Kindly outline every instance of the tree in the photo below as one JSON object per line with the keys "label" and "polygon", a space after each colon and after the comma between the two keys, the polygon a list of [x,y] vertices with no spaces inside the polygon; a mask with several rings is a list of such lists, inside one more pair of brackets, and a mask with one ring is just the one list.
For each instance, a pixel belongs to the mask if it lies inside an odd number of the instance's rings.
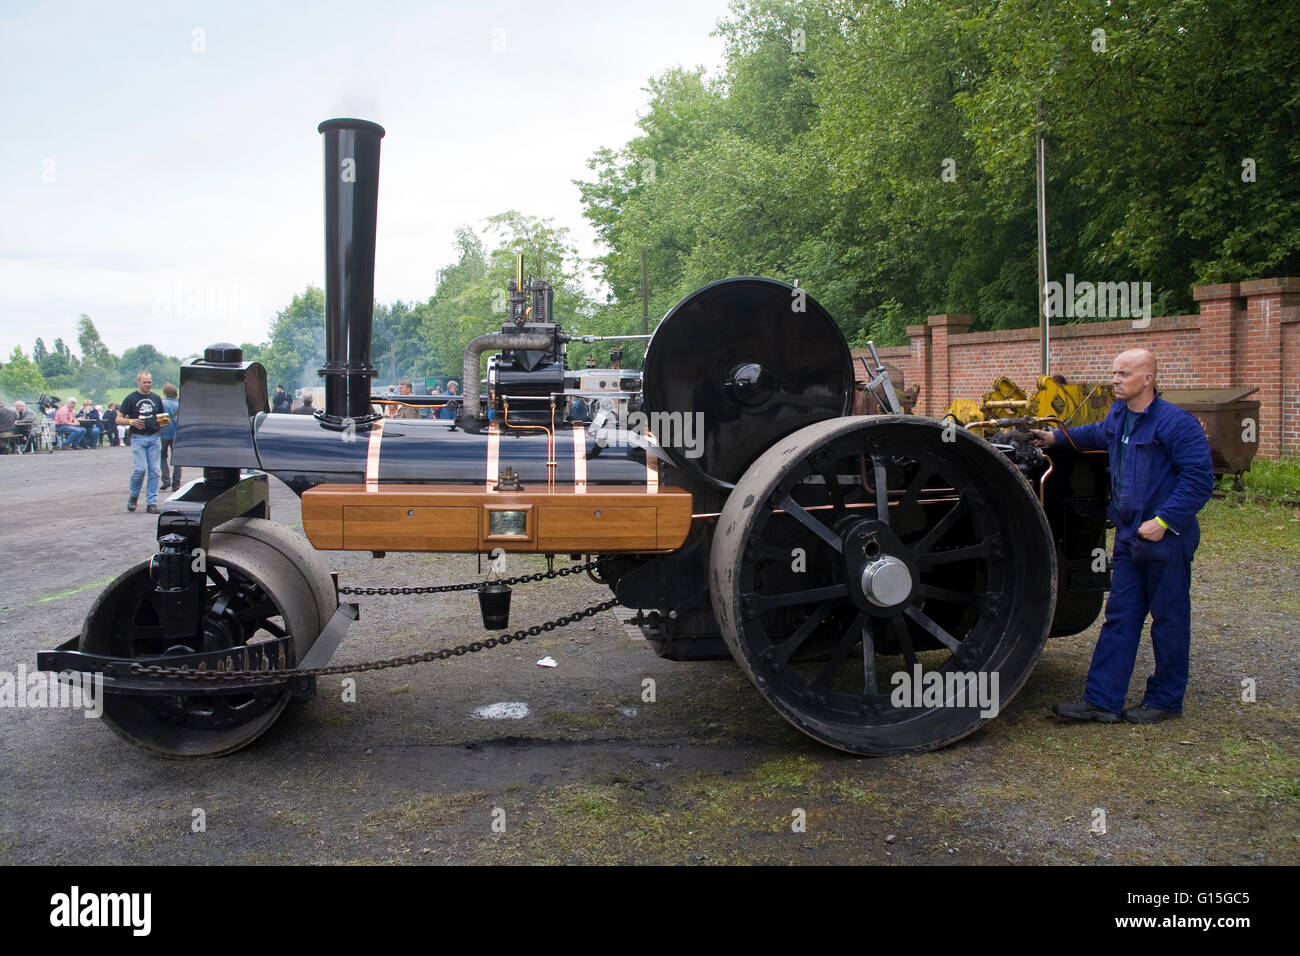
{"label": "tree", "polygon": [[56,338],[53,351],[47,353],[39,364],[41,374],[47,381],[51,381],[69,378],[75,370],[74,357],[61,338]]}
{"label": "tree", "polygon": [[0,398],[10,403],[16,400],[24,400],[30,405],[38,395],[47,391],[48,387],[36,363],[26,357],[20,346],[15,346],[8,362],[0,366]]}
{"label": "tree", "polygon": [[319,383],[318,370],[325,364],[325,312],[324,293],[321,288],[309,285],[301,294],[295,296],[284,310],[280,311],[272,325],[270,341],[262,353],[261,361],[266,368],[270,385],[284,384],[289,391],[305,386],[313,386]]}
{"label": "tree", "polygon": [[118,364],[119,372],[118,383],[120,387],[134,386],[138,373],[143,370],[150,372],[157,390],[161,391],[162,384],[169,381],[174,383],[178,381],[180,361],[176,357],[164,355],[150,344],[142,344],[128,349],[124,351]]}
{"label": "tree", "polygon": [[101,339],[99,334],[92,321],[84,312],[78,319],[78,341],[81,348],[83,363],[97,365],[106,369],[112,369],[115,363],[112,355]]}
{"label": "tree", "polygon": [[1038,312],[1034,150],[1040,130],[1048,139],[1049,263],[1055,276],[1071,272],[1100,281],[1151,281],[1156,301],[1177,311],[1191,308],[1191,284],[1293,274],[1300,269],[1300,178],[1293,175],[1300,149],[1294,104],[1300,101],[1300,75],[1291,64],[1300,41],[1300,18],[1264,15],[1256,0],[1111,0],[882,3],[871,0],[755,0],[736,3],[718,30],[726,43],[727,65],[716,78],[675,68],[652,80],[639,134],[621,147],[600,149],[588,163],[594,177],[579,183],[585,212],[606,250],[597,263],[612,295],[607,314],[631,316],[636,308],[641,248],[647,249],[655,312],[700,284],[732,274],[760,272],[801,282],[855,339],[900,340],[904,327],[935,311],[974,311],[978,329],[1032,325]]}
{"label": "tree", "polygon": [[571,328],[590,319],[594,311],[578,280],[581,264],[568,241],[567,229],[554,226],[551,220],[534,218],[513,210],[487,218],[486,232],[500,237],[491,252],[487,254],[482,237],[466,225],[457,230],[458,262],[439,270],[435,293],[422,308],[412,309],[419,317],[419,330],[430,356],[431,372],[460,379],[465,347],[471,339],[486,332],[498,331],[506,316],[508,284],[515,276],[515,255],[523,253],[526,274],[545,279],[554,289],[553,310],[556,320]]}

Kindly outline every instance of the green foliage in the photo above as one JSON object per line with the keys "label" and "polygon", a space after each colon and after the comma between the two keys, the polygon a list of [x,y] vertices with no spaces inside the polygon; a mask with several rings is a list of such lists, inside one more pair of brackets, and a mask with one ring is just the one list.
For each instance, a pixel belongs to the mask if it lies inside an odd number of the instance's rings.
{"label": "green foliage", "polygon": [[[1161,312],[1190,312],[1192,284],[1294,274],[1300,267],[1300,179],[1293,174],[1300,157],[1300,73],[1293,68],[1300,19],[1268,15],[1255,0],[1125,0],[1099,5],[1091,0],[889,3],[866,0],[737,1],[718,29],[727,46],[726,66],[716,78],[674,67],[651,81],[639,135],[619,148],[602,148],[587,162],[593,176],[579,184],[585,212],[607,250],[596,263],[611,292],[609,314],[635,315],[642,248],[646,249],[653,310],[658,314],[699,285],[733,274],[763,274],[800,283],[834,315],[852,340],[904,341],[905,326],[937,311],[972,312],[979,328],[1032,326],[1037,316],[1035,141],[1041,131],[1048,143],[1049,273],[1105,281],[1150,281]],[[1242,180],[1250,159],[1256,181]]]}
{"label": "green foliage", "polygon": [[84,312],[78,320],[78,340],[82,353],[82,365],[77,375],[76,388],[80,390],[81,397],[88,397],[96,403],[107,402],[109,391],[119,385],[119,374],[116,360],[102,341],[91,319]]}
{"label": "green foliage", "polygon": [[563,227],[555,227],[550,220],[540,219],[512,210],[489,217],[486,232],[497,236],[497,243],[488,253],[483,238],[466,225],[457,230],[458,261],[438,271],[436,293],[422,306],[412,311],[419,320],[419,332],[427,351],[426,374],[460,379],[465,346],[477,335],[500,330],[507,308],[508,283],[514,278],[516,254],[524,254],[525,273],[545,279],[554,287],[553,309],[556,320],[569,329],[588,328],[594,311],[579,283],[580,264]]}
{"label": "green foliage", "polygon": [[102,341],[98,332],[89,316],[83,313],[78,319],[78,340],[82,354],[82,361],[87,364],[97,365],[107,369],[113,368],[115,364],[113,357]]}
{"label": "green foliage", "polygon": [[180,360],[172,356],[165,356],[150,344],[142,344],[125,350],[118,363],[117,385],[134,387],[138,373],[143,370],[151,373],[155,390],[160,392],[164,383],[170,382],[178,385]]}
{"label": "green foliage", "polygon": [[1241,478],[1242,492],[1235,491],[1236,482],[1233,476],[1223,476],[1219,482],[1220,489],[1232,497],[1244,497],[1251,500],[1262,497],[1277,501],[1300,502],[1300,459],[1283,457],[1276,460],[1255,459],[1248,470]]}
{"label": "green foliage", "polygon": [[270,342],[262,351],[260,360],[266,368],[270,388],[282,383],[291,394],[296,388],[319,384],[318,371],[325,362],[325,314],[324,291],[318,287],[309,285],[303,292],[295,296],[284,310],[280,311],[272,324]]}
{"label": "green foliage", "polygon": [[0,399],[10,403],[16,400],[23,400],[31,407],[34,399],[40,394],[47,391],[48,386],[37,365],[33,360],[28,358],[19,346],[15,346],[8,362],[0,366]]}
{"label": "green foliage", "polygon": [[72,379],[78,366],[76,357],[65,345],[61,338],[56,338],[54,350],[46,353],[38,364],[43,377],[53,384],[59,381],[65,382]]}

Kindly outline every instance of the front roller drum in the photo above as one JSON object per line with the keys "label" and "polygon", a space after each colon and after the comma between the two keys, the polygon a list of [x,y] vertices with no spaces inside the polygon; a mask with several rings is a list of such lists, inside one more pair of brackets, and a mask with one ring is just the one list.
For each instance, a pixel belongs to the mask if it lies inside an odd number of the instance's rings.
{"label": "front roller drum", "polygon": [[718,522],[709,563],[713,607],[731,653],[761,693],[793,725],[821,742],[860,755],[887,755],[935,749],[968,735],[1012,700],[1034,667],[1054,616],[1056,557],[1049,526],[1031,487],[1003,455],[967,431],[909,415],[829,420],[807,426],[777,443],[752,464],[730,495]]}
{"label": "front roller drum", "polygon": [[[337,604],[333,583],[320,558],[304,541],[282,526],[260,519],[237,519],[212,532],[206,556],[202,634],[183,644],[169,643],[163,636],[158,596],[146,562],[136,565],[114,581],[90,609],[78,643],[78,650],[166,665],[168,656],[244,646],[290,636],[284,666],[292,667],[301,661],[320,634]],[[105,694],[103,719],[123,738],[157,755],[174,758],[220,756],[245,747],[273,725],[292,696],[287,682],[242,690],[236,684],[196,683],[194,692],[181,695]]]}

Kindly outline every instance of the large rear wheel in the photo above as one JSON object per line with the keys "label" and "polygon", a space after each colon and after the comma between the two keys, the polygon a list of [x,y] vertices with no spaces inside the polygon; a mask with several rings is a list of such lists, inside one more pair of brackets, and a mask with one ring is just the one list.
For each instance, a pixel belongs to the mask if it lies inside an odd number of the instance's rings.
{"label": "large rear wheel", "polygon": [[855,754],[882,755],[935,749],[969,734],[1006,705],[1025,682],[1043,647],[1054,614],[1055,549],[1048,525],[1030,485],[1002,455],[971,433],[917,417],[833,419],[807,426],[783,439],[757,459],[733,490],[720,517],[711,553],[710,584],[714,609],[731,653],[765,698],[797,728],[823,742]]}

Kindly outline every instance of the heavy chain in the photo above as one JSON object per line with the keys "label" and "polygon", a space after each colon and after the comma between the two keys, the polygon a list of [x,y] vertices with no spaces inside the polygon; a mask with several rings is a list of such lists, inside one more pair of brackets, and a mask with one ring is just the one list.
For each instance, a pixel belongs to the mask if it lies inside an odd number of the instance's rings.
{"label": "heavy chain", "polygon": [[330,666],[311,669],[279,669],[212,671],[156,665],[133,664],[130,671],[134,674],[174,677],[198,681],[234,681],[246,679],[317,677],[386,669],[443,660],[505,645],[563,627],[617,606],[617,599],[610,599],[600,603],[550,621],[498,637],[491,637],[459,646],[383,660]]}
{"label": "heavy chain", "polygon": [[[478,582],[439,586],[385,587],[338,587],[338,593],[342,595],[403,595],[444,593],[476,589],[482,585]],[[572,575],[597,568],[599,562],[591,561],[584,564],[500,580],[496,583],[507,585],[533,582]]]}
{"label": "heavy chain", "polygon": [[[159,665],[131,664],[131,674],[163,677],[172,677],[193,681],[219,681],[262,680],[279,676],[287,678],[309,678],[387,669],[444,660],[505,645],[557,629],[618,606],[617,599],[611,599],[576,612],[499,637],[490,637],[454,647],[382,660],[329,666],[311,669],[276,669],[212,671]],[[380,595],[439,593],[477,589],[481,585],[477,582],[457,585],[418,587],[338,587],[339,594]],[[599,562],[592,561],[585,564],[501,580],[501,584],[509,585],[562,577],[596,568]]]}

